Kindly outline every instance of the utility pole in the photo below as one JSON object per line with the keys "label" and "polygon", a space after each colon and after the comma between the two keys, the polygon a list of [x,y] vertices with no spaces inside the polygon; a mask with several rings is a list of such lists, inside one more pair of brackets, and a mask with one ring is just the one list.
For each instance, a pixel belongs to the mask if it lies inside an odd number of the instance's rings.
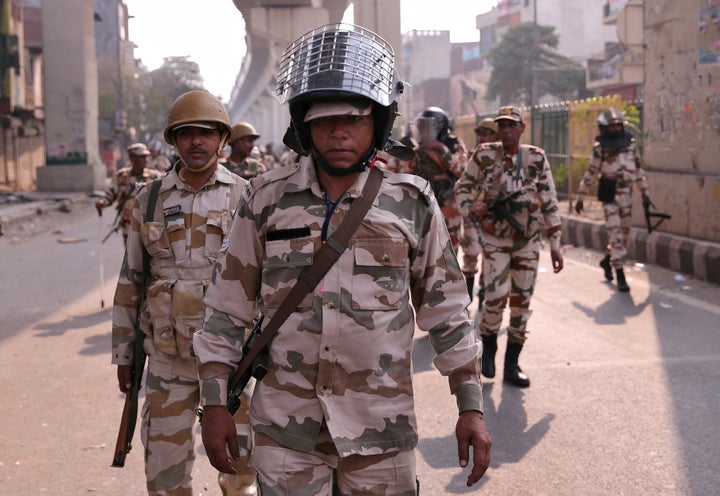
{"label": "utility pole", "polygon": [[532,83],[531,106],[537,105],[539,96],[538,93],[538,68],[537,63],[539,51],[538,46],[539,39],[538,38],[537,7],[537,0],[533,0],[533,21],[534,25],[533,40],[533,49],[534,55],[531,69],[532,73]]}

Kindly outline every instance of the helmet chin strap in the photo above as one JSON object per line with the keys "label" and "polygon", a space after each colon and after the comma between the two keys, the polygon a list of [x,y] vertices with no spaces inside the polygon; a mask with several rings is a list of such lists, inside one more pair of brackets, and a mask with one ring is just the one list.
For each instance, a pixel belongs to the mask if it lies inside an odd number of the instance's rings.
{"label": "helmet chin strap", "polygon": [[[182,158],[180,156],[181,169],[186,169],[192,173],[201,173],[205,171],[209,168],[216,163],[219,157],[220,150],[224,149],[226,142],[230,135],[229,131],[224,131],[222,136],[218,147],[213,154],[205,164],[200,168],[189,168]],[[173,135],[173,145],[177,149],[176,141]]]}
{"label": "helmet chin strap", "polygon": [[377,152],[375,148],[371,147],[362,159],[350,167],[346,168],[336,168],[331,166],[313,147],[311,151],[314,163],[324,172],[331,176],[340,177],[345,177],[353,174],[362,172],[369,167],[373,167],[377,158]]}

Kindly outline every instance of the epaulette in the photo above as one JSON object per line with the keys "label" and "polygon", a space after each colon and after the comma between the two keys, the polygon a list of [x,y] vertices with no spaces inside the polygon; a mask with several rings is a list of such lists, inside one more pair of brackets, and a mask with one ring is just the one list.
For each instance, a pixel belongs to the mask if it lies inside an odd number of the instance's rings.
{"label": "epaulette", "polygon": [[247,185],[242,195],[243,200],[247,201],[258,191],[267,185],[279,181],[284,180],[298,172],[300,165],[296,163],[289,166],[276,168],[265,172],[259,175],[253,177],[248,180]]}
{"label": "epaulette", "polygon": [[543,154],[544,156],[545,152],[544,149],[538,146],[534,145],[519,145],[522,147],[528,150],[529,153]]}
{"label": "epaulette", "polygon": [[410,186],[420,192],[425,199],[428,205],[432,204],[435,200],[435,197],[432,188],[427,180],[417,175],[404,173],[386,173],[385,177],[385,181],[390,184],[397,185],[405,185]]}

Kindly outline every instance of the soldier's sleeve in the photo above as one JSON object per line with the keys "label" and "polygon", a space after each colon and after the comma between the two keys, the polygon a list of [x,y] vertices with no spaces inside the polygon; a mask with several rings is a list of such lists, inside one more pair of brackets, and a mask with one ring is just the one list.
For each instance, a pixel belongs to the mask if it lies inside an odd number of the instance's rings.
{"label": "soldier's sleeve", "polygon": [[468,215],[475,202],[477,195],[477,191],[481,186],[483,179],[484,171],[481,165],[480,154],[480,147],[477,147],[471,155],[466,165],[462,174],[454,186],[454,192],[456,204],[460,215],[464,217]]}
{"label": "soldier's sleeve", "polygon": [[126,250],[122,263],[114,297],[112,319],[112,363],[119,365],[131,365],[133,361],[133,347],[136,336],[138,306],[140,299],[140,292],[143,280],[143,252],[144,248],[140,234],[140,227],[142,220],[142,216],[137,198],[133,198],[132,216],[127,241]]}
{"label": "soldier's sleeve", "polygon": [[587,194],[591,185],[594,183],[599,172],[601,164],[601,160],[600,147],[599,143],[595,143],[592,150],[592,155],[590,159],[589,164],[579,184],[577,193],[582,196]]}
{"label": "soldier's sleeve", "polygon": [[465,282],[443,218],[434,196],[425,196],[425,217],[417,224],[421,227],[417,248],[411,251],[411,295],[416,314],[416,321],[419,328],[428,333],[436,355],[433,361],[440,373],[448,378],[451,393],[455,395],[459,411],[474,410],[483,411],[479,361],[481,346],[467,311],[470,302]]}
{"label": "soldier's sleeve", "polygon": [[197,358],[200,381],[200,401],[202,405],[226,405],[229,377],[242,357],[241,349],[245,336],[245,330],[253,327],[253,313],[259,288],[264,251],[249,203],[252,198],[252,184],[248,183],[236,211],[235,218],[222,253],[215,266],[211,283],[205,297],[205,317],[203,329],[193,335],[193,348]]}
{"label": "soldier's sleeve", "polygon": [[463,173],[467,163],[468,157],[467,149],[463,140],[459,138],[455,150],[451,150],[452,154],[450,160],[449,169],[455,176],[459,178]]}
{"label": "soldier's sleeve", "polygon": [[537,187],[541,202],[541,210],[545,219],[546,234],[552,250],[559,250],[561,243],[561,219],[559,213],[559,207],[557,198],[557,194],[550,165],[544,153],[540,151],[541,168],[542,172],[539,177]]}

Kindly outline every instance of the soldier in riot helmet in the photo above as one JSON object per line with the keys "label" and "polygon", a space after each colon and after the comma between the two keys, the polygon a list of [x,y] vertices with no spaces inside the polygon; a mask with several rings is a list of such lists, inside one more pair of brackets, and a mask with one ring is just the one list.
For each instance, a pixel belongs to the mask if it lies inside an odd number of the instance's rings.
{"label": "soldier in riot helmet", "polygon": [[527,337],[527,324],[531,313],[530,306],[538,271],[542,227],[550,243],[550,253],[555,274],[563,269],[563,258],[560,250],[561,228],[557,197],[551,170],[544,152],[540,147],[520,144],[520,138],[525,129],[521,109],[514,106],[505,106],[500,108],[494,120],[498,127],[499,142],[480,144],[473,153],[462,176],[454,186],[459,210],[464,216],[473,212],[480,220],[480,236],[483,255],[482,274],[485,293],[479,328],[483,344],[482,361],[482,375],[491,378],[495,376],[495,358],[498,332],[502,323],[505,306],[509,303],[510,311],[504,367],[504,381],[519,388],[529,387],[530,380],[517,363]]}
{"label": "soldier in riot helmet", "polygon": [[[170,107],[164,132],[165,141],[176,149],[180,159],[166,176],[140,188],[133,202],[131,226],[128,235],[127,247],[115,293],[112,322],[112,363],[117,365],[119,389],[125,393],[132,387],[132,372],[135,356],[134,343],[141,328],[148,359],[141,433],[145,448],[146,486],[149,495],[193,494],[191,473],[195,457],[193,430],[199,395],[198,371],[192,348],[192,335],[201,327],[204,314],[203,297],[213,275],[213,268],[232,221],[232,215],[247,182],[218,164],[218,157],[232,131],[227,110],[219,99],[206,91],[189,91],[179,96]],[[218,474],[223,495],[234,496],[255,494],[253,469],[247,466],[250,432],[246,419],[248,402],[244,401],[244,426],[242,410],[235,415],[239,425],[233,424],[233,435],[243,450],[244,458],[238,457],[235,475]],[[147,213],[151,193],[155,196],[155,210]],[[146,274],[144,252],[148,257],[149,266]]]}
{"label": "soldier in riot helmet", "polygon": [[467,149],[463,140],[451,133],[450,121],[445,111],[438,107],[427,107],[416,120],[417,138],[415,169],[416,174],[426,179],[431,185],[444,217],[454,248],[457,249],[459,243],[462,218],[457,209],[453,192],[453,186],[462,173],[467,159]]}
{"label": "soldier in riot helmet", "polygon": [[[303,267],[313,265],[331,245],[340,257],[285,319],[269,342],[270,368],[255,389],[250,413],[255,442],[252,457],[262,494],[301,496],[339,494],[416,495],[415,453],[418,437],[412,387],[412,343],[415,327],[427,332],[438,356],[434,364],[448,379],[460,411],[456,426],[460,466],[473,465],[467,480],[468,487],[481,479],[489,463],[490,441],[482,415],[482,393],[478,369],[479,343],[466,310],[469,302],[459,265],[428,182],[414,175],[392,173],[377,166],[379,150],[391,151],[388,142],[404,85],[396,74],[392,47],[376,34],[356,25],[332,24],[312,30],[293,42],[280,58],[276,92],[282,102],[288,102],[291,124],[285,142],[305,157],[299,163],[269,171],[253,180],[240,202],[224,256],[220,260],[206,298],[207,308],[204,329],[194,336],[194,349],[200,365],[203,441],[212,465],[224,472],[232,472],[230,457],[236,456],[227,404],[228,377],[238,367],[245,332],[252,329],[255,310],[272,317],[303,273]],[[345,249],[333,236],[362,199],[373,199]],[[374,185],[380,189],[363,195],[367,185]]]}
{"label": "soldier in riot helmet", "polygon": [[625,293],[630,290],[625,277],[623,267],[627,254],[627,242],[631,225],[632,197],[634,183],[642,192],[643,202],[649,202],[648,186],[638,153],[634,138],[625,130],[625,114],[614,108],[608,108],[599,115],[597,121],[600,133],[596,138],[592,151],[592,155],[588,168],[579,184],[575,208],[579,215],[584,209],[583,198],[589,191],[590,187],[598,177],[598,199],[602,202],[608,238],[607,253],[600,263],[607,281],[613,281],[613,267],[617,278],[617,290]]}

